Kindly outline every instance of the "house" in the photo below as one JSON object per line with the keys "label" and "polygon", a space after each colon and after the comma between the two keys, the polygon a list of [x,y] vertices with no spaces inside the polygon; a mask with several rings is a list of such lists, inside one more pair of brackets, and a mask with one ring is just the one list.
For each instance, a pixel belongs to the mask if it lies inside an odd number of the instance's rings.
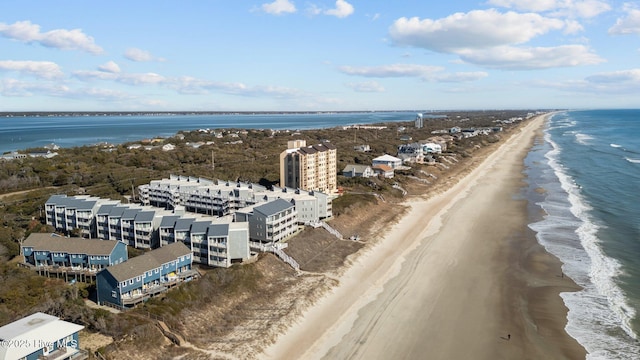
{"label": "house", "polygon": [[249,236],[252,241],[256,242],[265,243],[278,242],[294,234],[298,229],[298,219],[294,204],[283,199],[277,199],[273,201],[255,206],[244,208],[235,213],[234,216],[236,222],[249,222]]}
{"label": "house", "polygon": [[342,172],[343,176],[348,177],[362,177],[366,178],[370,177],[374,175],[372,168],[370,166],[366,165],[348,164],[350,165],[346,165]]}
{"label": "house", "polygon": [[371,150],[370,145],[364,144],[362,145],[355,146],[352,148],[356,151],[361,152],[370,152]]}
{"label": "house", "polygon": [[386,154],[384,155],[376,158],[372,160],[372,167],[375,167],[379,165],[385,165],[390,167],[393,169],[397,168],[401,166],[403,162],[402,159]]}
{"label": "house", "polygon": [[97,302],[102,305],[108,303],[121,308],[133,306],[147,300],[151,297],[167,291],[171,287],[194,278],[198,274],[196,270],[192,269],[192,255],[190,250],[184,243],[177,242],[158,249],[153,250],[122,263],[105,268],[97,274],[96,280]]}
{"label": "house", "polygon": [[28,360],[51,359],[88,359],[87,352],[79,348],[79,332],[84,326],[61,320],[57,317],[40,312],[33,314],[1,327],[0,328],[0,360],[13,360],[24,359]]}
{"label": "house", "polygon": [[46,233],[32,233],[22,242],[21,251],[24,258],[24,263],[32,265],[37,268],[50,268],[49,272],[95,272],[105,267],[118,264],[127,261],[128,257],[126,245],[121,242],[117,241],[77,238],[68,238]]}
{"label": "house", "polygon": [[377,165],[372,168],[375,174],[381,177],[388,178],[393,178],[394,176],[394,169],[389,166],[385,165]]}
{"label": "house", "polygon": [[227,267],[231,266],[233,263],[242,262],[250,258],[249,235],[249,223],[243,223],[212,224],[208,226],[206,234],[206,241],[208,254],[206,264],[210,266]]}

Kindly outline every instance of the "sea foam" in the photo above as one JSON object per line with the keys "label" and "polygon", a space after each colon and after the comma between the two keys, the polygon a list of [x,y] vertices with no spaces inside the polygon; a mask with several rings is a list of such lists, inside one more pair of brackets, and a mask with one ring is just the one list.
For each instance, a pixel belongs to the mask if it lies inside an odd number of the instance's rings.
{"label": "sea foam", "polygon": [[[581,190],[559,161],[559,156],[562,150],[559,145],[552,140],[548,128],[544,138],[552,148],[545,155],[556,179],[555,188],[551,185],[545,188],[548,192],[544,201],[539,204],[547,214],[543,220],[530,226],[537,234],[538,241],[550,252],[560,258],[563,263],[563,271],[584,289],[580,291],[560,294],[569,309],[566,331],[588,350],[588,359],[619,359],[640,358],[640,350],[636,341],[636,334],[632,331],[630,323],[635,314],[634,309],[628,305],[626,297],[614,280],[621,274],[621,266],[619,262],[605,255],[599,244],[598,233],[600,226],[590,216],[591,207],[580,194]],[[558,121],[555,128],[573,127],[574,123],[570,121]],[[554,181],[551,177],[547,181]]]}

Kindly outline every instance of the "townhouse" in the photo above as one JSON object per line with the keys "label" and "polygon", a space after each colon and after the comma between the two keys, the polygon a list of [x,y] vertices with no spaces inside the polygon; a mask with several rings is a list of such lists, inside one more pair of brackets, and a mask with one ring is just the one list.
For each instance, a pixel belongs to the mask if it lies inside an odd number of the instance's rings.
{"label": "townhouse", "polygon": [[253,245],[278,242],[287,238],[298,231],[298,218],[295,206],[292,202],[282,199],[277,199],[268,203],[262,204],[241,209],[234,214],[235,222],[247,222],[249,226],[249,237]]}
{"label": "townhouse", "polygon": [[89,196],[78,196],[68,197],[65,195],[52,195],[45,204],[45,216],[46,224],[52,226],[61,231],[67,232],[78,231],[79,235],[83,237],[91,237],[95,232],[95,213],[103,203],[118,203],[115,201],[102,199]]}
{"label": "townhouse", "polygon": [[158,249],[153,250],[122,263],[105,268],[97,274],[96,281],[97,300],[98,304],[110,304],[120,308],[131,307],[156,295],[165,292],[170,288],[184,281],[190,280],[199,275],[192,267],[192,255],[190,249],[183,243],[177,242]]}
{"label": "townhouse", "polygon": [[115,265],[127,261],[128,257],[126,245],[120,242],[104,240],[62,237],[54,234],[40,233],[32,233],[22,242],[21,251],[25,264],[29,264],[38,269],[46,269],[50,272],[96,272],[108,266]]}
{"label": "townhouse", "polygon": [[79,360],[88,358],[88,352],[79,348],[79,333],[84,327],[80,325],[61,320],[57,317],[40,312],[36,313],[0,327],[0,360],[13,360],[22,359],[29,360],[52,359],[60,360],[67,359]]}

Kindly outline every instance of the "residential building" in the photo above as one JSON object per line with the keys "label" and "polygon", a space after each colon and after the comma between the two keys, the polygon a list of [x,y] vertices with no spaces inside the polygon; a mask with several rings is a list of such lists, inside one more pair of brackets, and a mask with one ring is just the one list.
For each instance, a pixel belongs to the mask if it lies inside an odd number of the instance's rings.
{"label": "residential building", "polygon": [[372,167],[375,167],[379,165],[385,165],[390,167],[393,169],[395,169],[401,166],[402,166],[402,159],[387,154],[383,154],[385,155],[372,159]]}
{"label": "residential building", "polygon": [[78,235],[85,237],[94,237],[95,229],[95,212],[104,204],[113,203],[117,202],[84,195],[69,197],[65,195],[52,195],[45,204],[45,214],[46,224],[52,226],[61,231],[67,232],[78,231]]}
{"label": "residential building", "polygon": [[216,216],[231,215],[239,209],[249,206],[274,200],[278,198],[285,198],[289,200],[299,197],[313,196],[317,199],[315,203],[318,208],[313,211],[318,213],[318,221],[332,216],[331,207],[332,197],[329,193],[311,190],[311,191],[287,187],[273,187],[269,189],[256,183],[249,183],[222,181],[213,181],[200,178],[171,175],[169,179],[155,180],[147,185],[139,186],[140,198],[143,204],[164,207],[175,211],[183,205],[185,212]]}
{"label": "residential building", "polygon": [[50,268],[50,271],[71,273],[82,271],[95,272],[108,266],[115,265],[127,261],[128,258],[126,244],[117,241],[62,237],[54,234],[40,233],[32,233],[23,242],[21,246],[21,252],[24,258],[24,262],[38,268]]}
{"label": "residential building", "polygon": [[108,303],[121,307],[128,307],[147,300],[151,297],[164,292],[181,282],[190,280],[199,274],[192,267],[192,255],[190,250],[184,243],[176,242],[133,258],[123,263],[107,267],[98,273],[96,280],[97,302],[102,305]]}
{"label": "residential building", "polygon": [[394,169],[389,166],[380,164],[382,165],[377,165],[372,168],[375,174],[381,177],[388,178],[393,178],[394,176]]}
{"label": "residential building", "polygon": [[341,174],[346,177],[362,177],[366,178],[370,177],[374,175],[373,171],[371,167],[367,165],[350,164],[346,165]]}
{"label": "residential building", "polygon": [[297,212],[294,204],[283,199],[277,199],[267,203],[241,209],[234,214],[235,222],[248,222],[249,226],[249,236],[251,241],[261,243],[271,243],[278,242],[294,234],[298,229],[298,223]]}
{"label": "residential building", "polygon": [[15,360],[22,359],[29,360],[52,359],[60,360],[67,359],[88,359],[88,353],[80,348],[78,333],[85,327],[80,325],[61,320],[57,317],[40,312],[36,313],[0,327],[0,360]]}
{"label": "residential building", "polygon": [[211,266],[224,267],[228,267],[235,263],[244,261],[250,258],[249,235],[249,223],[244,222],[236,223],[231,223],[222,224],[212,224],[208,226],[206,234],[207,255],[205,264]]}
{"label": "residential building", "polygon": [[329,142],[308,146],[304,140],[293,140],[288,142],[288,149],[282,152],[280,156],[280,186],[284,187],[299,188],[305,190],[315,190],[330,193],[334,193],[337,189],[337,158],[336,147]]}

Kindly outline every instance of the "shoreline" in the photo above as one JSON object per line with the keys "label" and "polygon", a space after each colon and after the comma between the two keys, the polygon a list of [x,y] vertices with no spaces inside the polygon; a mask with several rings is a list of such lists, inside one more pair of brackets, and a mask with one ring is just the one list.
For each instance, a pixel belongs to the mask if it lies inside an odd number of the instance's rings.
{"label": "shoreline", "polygon": [[[575,291],[579,289],[568,277],[556,278],[561,263],[537,243],[535,236],[527,226],[526,200],[514,201],[512,197],[522,187],[524,159],[549,114],[545,114],[530,121],[514,133],[475,168],[447,191],[428,198],[409,201],[409,212],[389,229],[381,240],[358,256],[340,278],[340,284],[303,313],[301,317],[261,355],[267,359],[369,358],[373,355],[389,358],[429,353],[431,358],[557,358],[584,358],[587,352],[565,332],[567,310],[559,294],[565,291]],[[465,347],[458,346],[457,338],[463,338]],[[499,223],[498,227],[485,225]]]}

